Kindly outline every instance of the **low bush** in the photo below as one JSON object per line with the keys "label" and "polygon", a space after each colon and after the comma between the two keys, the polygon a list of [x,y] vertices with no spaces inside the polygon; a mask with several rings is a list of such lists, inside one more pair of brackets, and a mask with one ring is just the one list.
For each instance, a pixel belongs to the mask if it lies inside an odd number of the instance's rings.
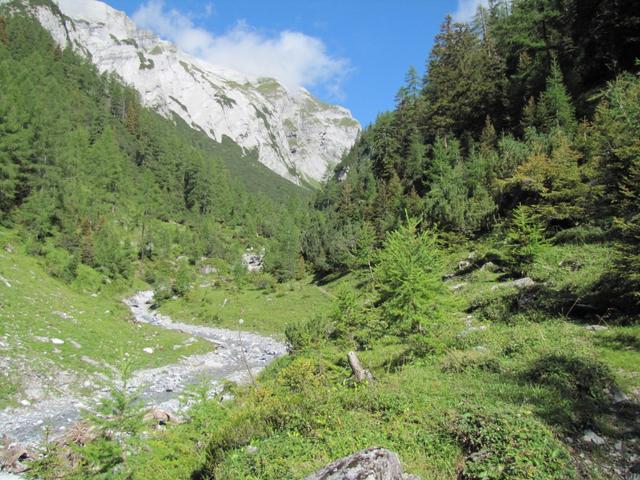
{"label": "low bush", "polygon": [[76,277],[72,284],[72,285],[76,290],[81,291],[95,293],[101,290],[103,283],[103,277],[100,273],[88,266],[80,263],[77,268]]}
{"label": "low bush", "polygon": [[500,480],[515,479],[546,480],[553,479],[564,480],[576,478],[576,473],[568,451],[546,426],[534,418],[529,413],[506,408],[492,410],[463,406],[447,419],[450,431],[459,443],[466,455],[464,462],[460,467],[459,478],[466,480]]}
{"label": "low bush", "polygon": [[555,244],[581,244],[598,242],[606,240],[606,232],[600,227],[588,225],[583,225],[559,231],[553,238]]}
{"label": "low bush", "polygon": [[321,316],[317,316],[308,321],[300,321],[287,325],[285,329],[285,335],[290,347],[293,352],[297,352],[314,347],[327,340],[331,333],[331,328],[327,320]]}
{"label": "low bush", "polygon": [[527,381],[547,386],[557,390],[563,398],[568,399],[575,404],[576,422],[580,423],[590,420],[594,414],[603,410],[608,404],[608,392],[615,384],[614,376],[608,366],[598,360],[582,356],[569,354],[549,354],[539,358],[523,373],[523,378]]}
{"label": "low bush", "polygon": [[47,272],[54,277],[58,278],[67,283],[69,283],[73,281],[76,275],[76,271],[78,267],[78,261],[77,257],[73,256],[64,250],[56,248],[51,248],[46,250],[45,259]]}
{"label": "low bush", "polygon": [[255,273],[250,273],[248,277],[251,284],[256,288],[270,293],[275,292],[278,283],[276,279],[270,274],[265,272],[257,272]]}

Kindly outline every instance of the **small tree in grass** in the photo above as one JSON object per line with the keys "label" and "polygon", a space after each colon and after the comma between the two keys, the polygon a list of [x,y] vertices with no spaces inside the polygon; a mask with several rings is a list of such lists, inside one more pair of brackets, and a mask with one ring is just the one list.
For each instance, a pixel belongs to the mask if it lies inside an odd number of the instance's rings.
{"label": "small tree in grass", "polygon": [[536,257],[549,243],[545,237],[545,229],[538,215],[532,214],[527,207],[521,205],[516,208],[513,214],[512,223],[511,227],[506,236],[506,244],[508,256],[513,271],[519,274],[527,274]]}
{"label": "small tree in grass", "polygon": [[375,274],[379,296],[379,303],[384,318],[394,330],[403,335],[419,334],[428,337],[440,330],[445,320],[445,308],[448,301],[449,292],[442,279],[443,267],[442,254],[439,248],[436,232],[430,230],[418,231],[418,220],[409,218],[404,226],[388,234],[378,258]]}

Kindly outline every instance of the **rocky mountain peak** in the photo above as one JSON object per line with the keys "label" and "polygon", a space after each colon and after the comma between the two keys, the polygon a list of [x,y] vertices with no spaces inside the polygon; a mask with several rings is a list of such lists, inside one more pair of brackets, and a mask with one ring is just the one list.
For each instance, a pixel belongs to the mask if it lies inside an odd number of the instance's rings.
{"label": "rocky mountain peak", "polygon": [[21,4],[31,12],[61,46],[71,46],[91,60],[101,72],[114,72],[138,91],[144,104],[170,118],[176,117],[220,143],[225,135],[249,152],[255,150],[261,163],[296,184],[313,184],[320,180],[353,144],[360,130],[360,125],[345,108],[320,102],[303,88],[293,92],[273,78],[252,78],[223,66],[211,65],[184,52],[149,31],[140,29],[123,13],[98,0],[55,0],[55,4],[48,1],[22,0]]}

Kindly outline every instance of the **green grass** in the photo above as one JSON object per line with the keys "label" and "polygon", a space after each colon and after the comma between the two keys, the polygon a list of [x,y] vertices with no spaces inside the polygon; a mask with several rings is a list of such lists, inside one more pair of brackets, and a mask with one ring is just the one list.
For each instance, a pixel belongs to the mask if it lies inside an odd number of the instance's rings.
{"label": "green grass", "polygon": [[308,281],[302,282],[291,282],[273,289],[264,290],[249,286],[240,289],[217,286],[196,287],[189,291],[185,297],[168,301],[161,306],[160,311],[179,321],[233,329],[239,329],[239,319],[243,319],[242,329],[259,333],[282,335],[287,325],[326,314],[331,307],[331,293],[316,286]]}
{"label": "green grass", "polygon": [[[320,286],[306,281],[274,286],[266,276],[229,280],[224,274],[200,275],[185,297],[164,302],[160,311],[186,322],[237,328],[240,317],[245,320],[241,328],[281,336],[287,325],[307,321],[318,327],[306,330],[312,341],[294,349],[294,353],[275,362],[262,373],[257,387],[227,386],[234,400],[203,400],[190,411],[186,423],[151,434],[144,449],[130,461],[137,479],[300,479],[333,460],[371,446],[383,446],[398,453],[407,471],[427,480],[456,479],[462,468],[469,479],[490,478],[571,479],[577,476],[571,455],[585,451],[563,443],[567,437],[578,438],[587,427],[615,439],[624,421],[612,414],[608,390],[615,384],[627,392],[638,387],[640,358],[640,327],[613,326],[594,334],[578,319],[542,311],[514,310],[512,300],[518,289],[493,289],[504,272],[484,269],[451,279],[448,284],[466,283],[455,294],[458,300],[436,350],[420,358],[412,354],[409,341],[388,331],[372,331],[367,347],[358,353],[363,365],[373,372],[376,381],[355,385],[345,356],[354,345],[346,338],[330,337],[323,321],[335,314],[334,299],[344,289],[364,290],[370,274],[362,271],[327,280]],[[532,276],[550,291],[587,292],[607,266],[607,245],[569,246],[550,247],[532,266]],[[469,307],[483,306],[472,313],[474,325],[484,325],[487,329],[460,336]],[[606,479],[608,475],[595,463],[579,478]],[[452,267],[469,253],[462,250],[448,254]],[[356,297],[365,304],[372,303],[371,293]],[[599,455],[598,450],[586,453],[593,460]],[[482,453],[477,461],[468,460],[473,453]],[[254,287],[263,281],[265,290]]]}
{"label": "green grass", "polygon": [[[136,325],[131,322],[130,313],[122,301],[127,292],[92,294],[79,292],[47,274],[39,259],[26,255],[16,236],[6,230],[0,230],[0,247],[10,243],[14,249],[13,254],[0,249],[0,338],[5,346],[2,351],[2,357],[16,359],[27,368],[38,372],[56,370],[70,370],[80,375],[97,372],[107,373],[126,356],[134,368],[154,367],[177,362],[181,356],[210,351],[212,346],[203,340],[187,346],[182,344],[188,337],[180,333],[167,331],[146,325]],[[14,401],[21,389],[20,365],[16,365],[0,389],[0,408]],[[56,345],[51,342],[52,337],[63,340],[64,344]],[[154,349],[153,355],[142,352],[147,346]],[[95,360],[96,365],[87,362],[83,357]]]}
{"label": "green grass", "polygon": [[[563,439],[579,436],[586,425],[613,437],[621,421],[610,414],[606,390],[613,382],[627,392],[638,387],[640,358],[640,328],[612,326],[603,332],[591,333],[579,319],[542,312],[512,311],[505,317],[503,308],[518,291],[514,289],[493,289],[503,272],[480,270],[452,279],[448,284],[466,283],[457,293],[459,310],[454,315],[444,351],[418,360],[407,355],[407,343],[390,335],[373,341],[367,349],[358,353],[363,364],[375,374],[375,383],[353,385],[346,359],[349,344],[325,339],[276,362],[262,374],[259,389],[233,389],[234,402],[206,402],[192,410],[193,421],[155,436],[150,453],[137,459],[140,478],[232,478],[265,479],[301,478],[337,458],[376,444],[399,453],[407,471],[427,479],[455,479],[462,466],[476,478],[504,467],[503,460],[516,459],[508,466],[511,476],[486,478],[572,478],[575,472]],[[552,291],[587,292],[607,267],[610,249],[607,245],[552,246],[534,262],[530,275]],[[299,313],[302,290],[286,298],[250,290],[230,294],[222,290],[195,290],[187,300],[166,304],[166,311],[195,319],[220,311],[208,305],[230,298],[235,305],[223,322],[231,325],[245,311],[271,313],[267,331],[282,328],[288,307]],[[331,280],[324,287],[328,299],[343,288],[356,288],[367,276],[365,272]],[[489,307],[473,313],[475,325],[486,325],[487,329],[458,338],[455,334],[464,328],[465,309],[480,303]],[[468,437],[499,455],[474,463],[465,460],[474,448],[460,440]],[[593,479],[605,479],[608,475],[595,466],[581,474]],[[452,268],[469,253],[462,250],[449,254]],[[208,453],[200,451],[187,454],[203,443],[209,446]],[[309,310],[323,312],[306,300]],[[247,444],[258,450],[247,451]]]}

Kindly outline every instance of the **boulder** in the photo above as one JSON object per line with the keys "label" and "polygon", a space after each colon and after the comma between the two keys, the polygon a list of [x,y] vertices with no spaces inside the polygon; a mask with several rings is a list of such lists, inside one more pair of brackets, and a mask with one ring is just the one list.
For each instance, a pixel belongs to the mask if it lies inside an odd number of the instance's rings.
{"label": "boulder", "polygon": [[463,260],[458,263],[458,271],[461,271],[469,269],[472,265],[472,263],[468,260]]}
{"label": "boulder", "polygon": [[585,327],[588,331],[595,332],[605,331],[608,330],[608,327],[603,325],[590,325]]}
{"label": "boulder", "polygon": [[218,271],[216,268],[210,265],[202,265],[200,268],[200,273],[203,275],[209,275],[217,273]]}
{"label": "boulder", "polygon": [[484,271],[494,272],[498,270],[499,266],[494,263],[490,261],[489,261],[482,265],[481,270]]}
{"label": "boulder", "polygon": [[171,413],[162,409],[158,408],[153,408],[145,414],[143,418],[145,422],[152,423],[159,426],[165,425],[169,423],[180,423],[179,419]]}
{"label": "boulder", "polygon": [[264,263],[264,257],[265,253],[263,249],[260,253],[254,253],[253,249],[249,249],[242,255],[242,261],[246,268],[250,272],[258,272],[262,271]]}
{"label": "boulder", "polygon": [[582,441],[586,443],[590,443],[596,445],[602,445],[606,443],[605,439],[601,437],[591,430],[585,430],[581,439]]}
{"label": "boulder", "polygon": [[528,277],[523,278],[498,284],[493,286],[491,290],[496,290],[500,288],[510,287],[514,287],[518,289],[524,289],[532,287],[536,285],[535,281]]}
{"label": "boulder", "polygon": [[397,454],[382,448],[376,447],[361,451],[347,457],[337,460],[326,467],[307,477],[305,480],[419,480],[417,477],[403,473],[403,469]]}

